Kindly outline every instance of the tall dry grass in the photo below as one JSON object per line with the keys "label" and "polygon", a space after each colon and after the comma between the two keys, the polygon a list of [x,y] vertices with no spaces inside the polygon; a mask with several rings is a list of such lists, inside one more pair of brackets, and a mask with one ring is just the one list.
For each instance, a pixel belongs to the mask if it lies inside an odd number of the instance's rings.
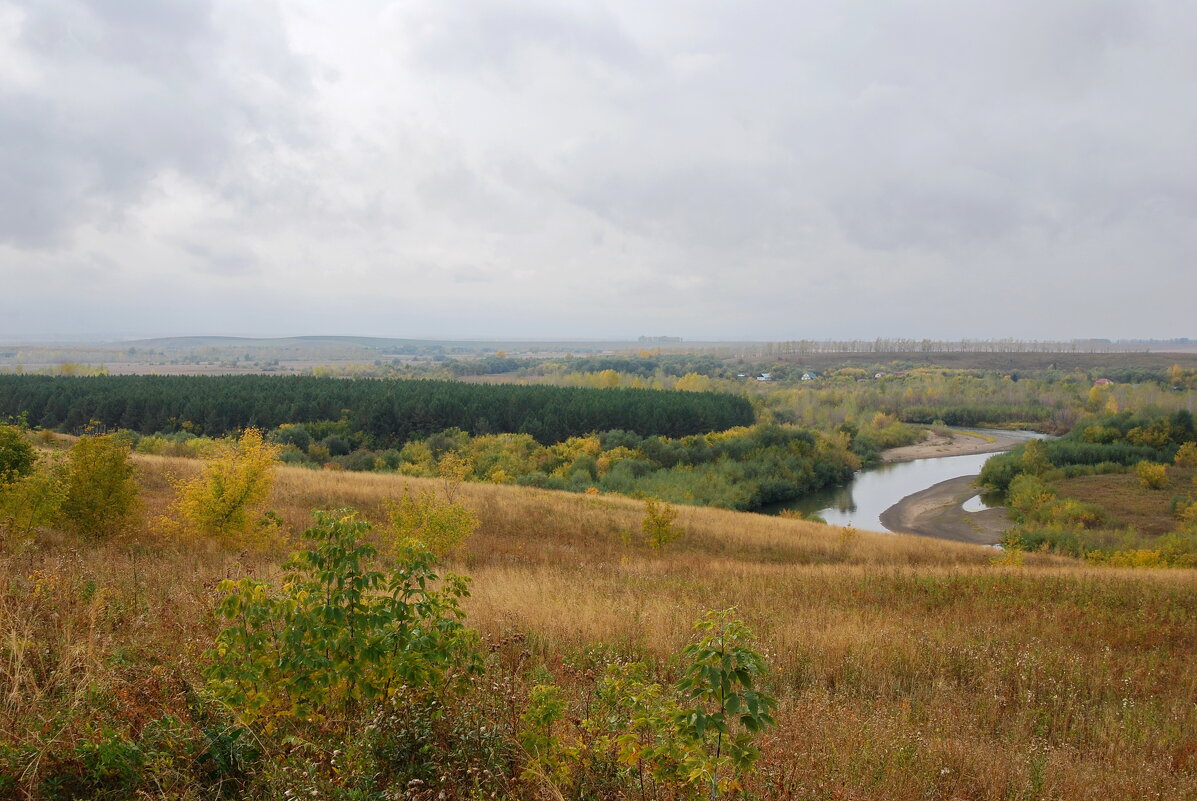
{"label": "tall dry grass", "polygon": [[[690,623],[707,609],[735,606],[757,633],[772,668],[770,690],[780,698],[779,725],[764,738],[764,755],[748,784],[758,798],[835,799],[1197,799],[1197,572],[1103,570],[1037,554],[1020,566],[994,565],[992,549],[933,540],[839,529],[807,522],[707,509],[680,509],[685,538],[659,553],[634,543],[644,507],[631,499],[567,494],[495,485],[457,485],[405,477],[281,468],[271,503],[291,532],[308,526],[311,508],[356,507],[369,519],[382,519],[384,501],[407,491],[453,491],[478,512],[482,525],[452,565],[472,578],[468,621],[489,641],[520,633],[532,659],[580,699],[590,691],[587,678],[612,659],[650,657],[663,680],[677,672],[671,655],[688,640]],[[6,741],[32,745],[30,760],[88,732],[86,718],[101,708],[111,722],[132,731],[165,710],[184,716],[205,648],[214,634],[215,585],[223,577],[276,575],[280,556],[153,544],[153,518],[169,507],[169,474],[186,475],[198,467],[187,459],[138,458],[147,509],[146,528],[138,541],[85,546],[48,536],[39,546],[8,551],[0,575],[0,732]]]}

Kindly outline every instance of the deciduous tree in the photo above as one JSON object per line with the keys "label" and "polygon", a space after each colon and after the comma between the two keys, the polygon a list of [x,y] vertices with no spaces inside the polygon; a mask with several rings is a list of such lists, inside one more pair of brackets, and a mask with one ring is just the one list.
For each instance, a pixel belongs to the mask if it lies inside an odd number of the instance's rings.
{"label": "deciduous tree", "polygon": [[263,517],[264,505],[272,487],[279,446],[266,442],[258,429],[250,428],[245,430],[235,444],[226,444],[219,456],[207,463],[200,477],[179,482],[176,486],[178,494],[174,509],[177,524],[189,535],[211,538],[228,547],[263,546],[272,540],[276,527]]}

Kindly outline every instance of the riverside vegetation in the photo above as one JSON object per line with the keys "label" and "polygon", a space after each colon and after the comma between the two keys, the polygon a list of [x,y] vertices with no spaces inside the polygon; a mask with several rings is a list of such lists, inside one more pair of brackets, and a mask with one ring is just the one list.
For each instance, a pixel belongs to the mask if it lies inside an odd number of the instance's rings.
{"label": "riverside vegetation", "polygon": [[[451,461],[437,478],[273,467],[270,443],[250,431],[204,460],[130,454],[116,436],[65,438],[0,428],[5,535],[0,578],[0,798],[339,799],[434,798],[1079,799],[1195,797],[1197,787],[1197,573],[1100,567],[1038,551],[1013,564],[982,548],[697,507],[670,508],[621,497],[462,481]],[[71,497],[71,471],[133,492]],[[98,529],[88,506],[102,501],[122,525]]]}
{"label": "riverside vegetation", "polygon": [[1055,441],[1031,442],[987,461],[978,481],[1007,506],[1014,523],[1002,543],[1010,551],[1042,549],[1112,564],[1150,566],[1197,566],[1197,425],[1188,409],[1167,413],[1157,408],[1136,412],[1106,410],[1083,417],[1069,434]]}

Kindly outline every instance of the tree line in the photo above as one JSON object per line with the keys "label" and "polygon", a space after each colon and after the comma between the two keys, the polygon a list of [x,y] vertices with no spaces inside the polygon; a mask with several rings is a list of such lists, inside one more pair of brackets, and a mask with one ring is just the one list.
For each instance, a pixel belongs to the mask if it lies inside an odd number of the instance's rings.
{"label": "tree line", "polygon": [[250,427],[273,429],[283,424],[343,419],[375,447],[389,447],[455,427],[472,434],[527,433],[544,445],[596,431],[620,429],[646,436],[680,437],[752,424],[754,415],[751,403],[742,397],[714,392],[667,392],[631,389],[605,390],[543,386],[479,385],[427,380],[334,379],[303,376],[103,376],[69,377],[0,375],[0,417],[25,418],[30,426],[74,432],[96,425],[148,434],[183,430],[215,437]]}
{"label": "tree line", "polygon": [[803,340],[765,343],[764,348],[766,353],[793,353],[802,354],[825,353],[1077,353],[1141,353],[1149,350],[1146,344],[1138,342],[1112,342],[1108,340],[1074,340],[1066,342],[1057,341],[1021,340],[1011,338],[989,339],[938,340],[902,338],[878,338],[870,341],[864,340],[822,341]]}

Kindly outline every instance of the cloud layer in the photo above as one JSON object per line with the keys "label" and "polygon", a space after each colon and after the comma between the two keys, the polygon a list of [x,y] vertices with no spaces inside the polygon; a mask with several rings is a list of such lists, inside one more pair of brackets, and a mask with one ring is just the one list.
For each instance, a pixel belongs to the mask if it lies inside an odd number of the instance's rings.
{"label": "cloud layer", "polygon": [[700,338],[1193,336],[1187,305],[1197,290],[1197,159],[1197,7],[1161,1],[1019,0],[986,6],[935,1],[568,3],[462,0],[248,3],[231,0],[0,0],[0,334],[350,333],[402,336],[614,337],[664,333]]}

